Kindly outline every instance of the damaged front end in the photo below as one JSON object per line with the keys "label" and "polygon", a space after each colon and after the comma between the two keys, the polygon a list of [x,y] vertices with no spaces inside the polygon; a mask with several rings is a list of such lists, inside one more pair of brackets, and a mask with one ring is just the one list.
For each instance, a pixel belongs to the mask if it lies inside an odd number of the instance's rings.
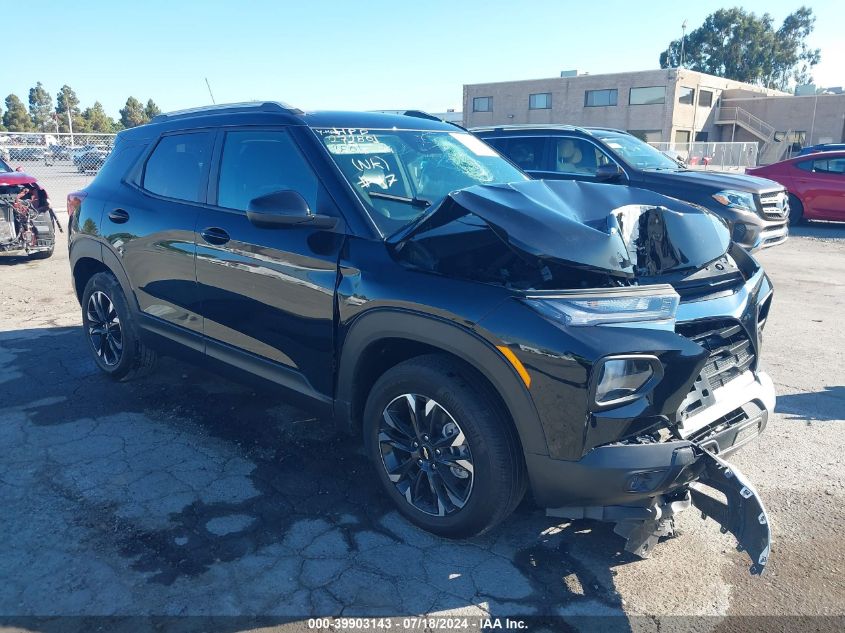
{"label": "damaged front end", "polygon": [[759,368],[759,353],[773,287],[761,268],[746,252],[732,243],[723,221],[699,207],[635,188],[568,181],[532,181],[505,185],[477,186],[454,192],[412,224],[388,239],[398,260],[416,269],[505,287],[511,297],[476,324],[476,331],[496,345],[506,345],[531,376],[530,392],[543,427],[548,454],[527,452],[526,459],[534,497],[553,516],[614,521],[632,553],[647,556],[660,537],[672,534],[674,514],[693,504],[733,536],[752,559],[751,573],[761,573],[769,556],[770,527],[762,501],[741,473],[722,459],[761,433],[776,402],[772,381]]}
{"label": "damaged front end", "polygon": [[0,182],[0,252],[29,255],[39,253],[53,252],[55,240],[55,228],[62,229],[49,203],[46,192],[33,182],[17,182],[18,178],[14,182],[4,183]]}

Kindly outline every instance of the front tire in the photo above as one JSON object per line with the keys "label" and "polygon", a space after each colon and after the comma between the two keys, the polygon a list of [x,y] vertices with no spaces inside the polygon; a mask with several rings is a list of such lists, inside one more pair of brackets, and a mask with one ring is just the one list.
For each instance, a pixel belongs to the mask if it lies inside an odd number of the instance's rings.
{"label": "front tire", "polygon": [[88,346],[99,368],[115,380],[129,380],[152,371],[156,360],[156,353],[141,342],[136,324],[130,310],[125,296],[117,280],[111,273],[102,272],[93,275],[86,285],[82,299],[82,320]]}
{"label": "front tire", "polygon": [[466,538],[486,532],[507,517],[523,498],[527,484],[524,463],[515,428],[484,380],[459,362],[444,356],[426,355],[400,363],[382,375],[371,390],[364,412],[365,447],[384,489],[405,517],[421,528],[438,535],[453,538]]}
{"label": "front tire", "polygon": [[789,194],[789,203],[790,207],[789,214],[789,225],[796,226],[802,224],[804,221],[804,206],[795,194]]}

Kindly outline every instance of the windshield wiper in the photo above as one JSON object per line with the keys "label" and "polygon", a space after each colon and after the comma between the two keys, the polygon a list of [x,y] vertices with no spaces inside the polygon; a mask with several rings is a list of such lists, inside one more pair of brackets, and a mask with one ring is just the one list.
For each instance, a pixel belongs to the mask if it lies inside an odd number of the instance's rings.
{"label": "windshield wiper", "polygon": [[427,200],[414,197],[399,196],[397,195],[374,191],[366,191],[367,195],[371,197],[379,198],[408,204],[425,209],[433,204]]}

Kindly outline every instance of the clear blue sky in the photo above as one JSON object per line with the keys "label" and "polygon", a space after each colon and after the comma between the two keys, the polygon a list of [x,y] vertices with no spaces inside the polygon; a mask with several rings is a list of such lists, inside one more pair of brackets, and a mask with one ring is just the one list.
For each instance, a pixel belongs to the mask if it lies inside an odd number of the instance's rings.
{"label": "clear blue sky", "polygon": [[[7,60],[0,75],[0,96],[13,92],[26,102],[29,88],[39,81],[54,95],[65,82],[76,90],[84,108],[99,100],[113,117],[130,94],[144,101],[152,97],[164,111],[210,103],[204,77],[210,81],[217,102],[278,98],[304,109],[388,109],[412,107],[435,111],[461,107],[463,84],[556,76],[564,69],[578,69],[592,74],[658,68],[658,55],[681,31],[681,23],[687,18],[690,30],[699,26],[707,14],[720,7],[740,6],[757,13],[770,12],[778,25],[802,0],[748,0],[741,2],[626,2],[619,0],[585,2],[509,0],[424,0],[411,3],[379,0],[289,2],[265,0],[146,0],[142,2],[76,2],[41,0],[27,9],[23,22],[7,24]],[[845,1],[828,0],[810,4],[818,18],[810,44],[822,49],[822,61],[813,74],[820,85],[845,85]]]}

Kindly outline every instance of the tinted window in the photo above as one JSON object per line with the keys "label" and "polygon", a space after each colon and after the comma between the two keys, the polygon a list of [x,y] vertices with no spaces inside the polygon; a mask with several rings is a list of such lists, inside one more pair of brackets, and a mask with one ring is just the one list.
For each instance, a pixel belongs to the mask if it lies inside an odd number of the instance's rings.
{"label": "tinted window", "polygon": [[211,148],[211,134],[206,132],[165,136],[159,142],[147,162],[144,175],[143,187],[150,192],[167,197],[194,202],[204,199],[201,192],[205,188],[204,171],[209,159]]}
{"label": "tinted window", "polygon": [[694,102],[695,89],[686,87],[680,87],[678,94],[679,95],[678,100],[679,104],[683,104],[692,105]]}
{"label": "tinted window", "polygon": [[492,97],[477,97],[473,99],[473,112],[487,112],[492,111]]}
{"label": "tinted window", "polygon": [[665,86],[657,87],[646,87],[630,88],[629,101],[630,105],[638,105],[661,104],[665,103]]}
{"label": "tinted window", "polygon": [[699,100],[698,105],[704,107],[711,107],[713,103],[713,91],[701,90],[699,94]]}
{"label": "tinted window", "polygon": [[585,91],[585,107],[612,106],[617,105],[618,91],[617,89],[608,89],[604,90],[591,90]]}
{"label": "tinted window", "polygon": [[529,95],[529,109],[551,109],[551,93],[539,93]]}
{"label": "tinted window", "polygon": [[821,159],[813,161],[813,171],[819,173],[843,174],[845,171],[845,158],[837,158],[833,159]]}
{"label": "tinted window", "polygon": [[543,158],[546,138],[538,137],[509,138],[497,139],[488,141],[521,168],[525,170],[543,170]]}
{"label": "tinted window", "polygon": [[313,211],[316,207],[317,178],[286,131],[238,131],[227,133],[223,149],[218,185],[218,206],[245,211],[250,201],[255,198],[284,189],[294,190],[303,196]]}
{"label": "tinted window", "polygon": [[583,139],[566,137],[555,139],[555,150],[552,155],[556,158],[552,169],[559,173],[595,175],[598,166],[612,162],[604,153],[591,143]]}

